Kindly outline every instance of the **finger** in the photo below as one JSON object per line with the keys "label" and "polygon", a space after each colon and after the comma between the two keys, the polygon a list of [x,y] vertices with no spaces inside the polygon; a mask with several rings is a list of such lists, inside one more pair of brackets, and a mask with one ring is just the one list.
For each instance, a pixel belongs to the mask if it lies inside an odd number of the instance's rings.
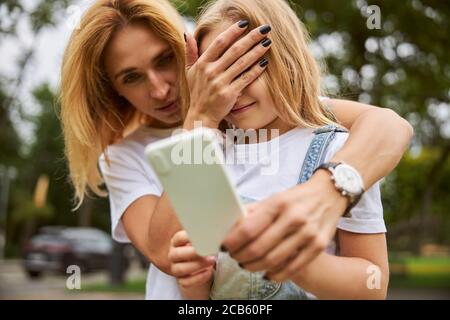
{"label": "finger", "polygon": [[233,258],[242,264],[245,264],[262,258],[279,244],[290,234],[296,230],[297,226],[298,225],[292,224],[291,219],[286,218],[286,215],[282,216],[273,223],[256,239],[232,254]]}
{"label": "finger", "polygon": [[239,22],[232,25],[226,30],[219,35],[205,51],[201,56],[201,60],[208,62],[216,61],[236,40],[240,36],[247,30],[248,25],[248,21],[244,20],[239,21]]}
{"label": "finger", "polygon": [[234,227],[224,240],[222,244],[222,249],[228,251],[232,254],[249,243],[251,241],[257,237],[268,228],[275,219],[280,211],[279,209],[280,203],[272,199],[262,201],[260,206],[254,206],[255,210],[253,214],[246,217],[237,225]]}
{"label": "finger", "polygon": [[258,206],[260,206],[260,202],[256,202],[252,203],[245,205],[245,210],[248,215],[254,214],[257,210]]}
{"label": "finger", "polygon": [[174,276],[178,278],[179,277],[183,277],[188,276],[192,274],[194,274],[205,268],[210,267],[215,263],[209,259],[198,259],[198,260],[186,262],[178,263],[172,265],[171,271],[173,275]]}
{"label": "finger", "polygon": [[[271,29],[269,25],[264,25],[255,29],[254,29],[241,39],[232,45],[217,61],[217,66],[219,70],[225,70],[231,66],[240,70],[233,78],[244,71],[250,66],[254,64],[259,58],[263,56],[270,46],[271,42],[266,40],[266,36]],[[251,56],[246,55],[246,59],[242,59],[246,53],[253,53]]]}
{"label": "finger", "polygon": [[198,48],[197,43],[194,37],[188,33],[185,33],[186,41],[186,68],[190,68],[198,59]]}
{"label": "finger", "polygon": [[179,278],[178,281],[179,285],[185,288],[189,288],[194,286],[198,286],[204,284],[210,279],[211,279],[213,271],[212,269],[206,269],[200,273],[190,276],[182,278]]}
{"label": "finger", "polygon": [[258,271],[262,271],[266,270],[269,273],[274,273],[280,270],[286,266],[292,258],[293,252],[296,256],[298,253],[299,243],[302,243],[302,239],[303,235],[298,232],[293,233],[287,237],[276,246],[266,255],[260,259],[250,262],[243,265],[246,270],[255,272]]}
{"label": "finger", "polygon": [[264,58],[261,61],[256,64],[249,70],[245,72],[230,84],[230,91],[233,92],[239,92],[243,91],[246,87],[255,81],[265,70],[266,69],[269,62],[268,59]]}
{"label": "finger", "polygon": [[274,281],[280,282],[285,281],[292,278],[305,266],[318,256],[322,251],[320,248],[313,246],[309,246],[299,251],[298,255],[283,268],[277,272],[272,274],[270,272],[265,275],[269,278]]}
{"label": "finger", "polygon": [[175,234],[172,238],[171,243],[174,247],[184,246],[190,243],[190,241],[187,233],[185,230],[181,230],[176,233]]}
{"label": "finger", "polygon": [[171,262],[175,263],[179,262],[190,261],[201,258],[198,254],[194,247],[190,246],[185,246],[183,247],[178,247],[170,250],[169,253],[168,257]]}

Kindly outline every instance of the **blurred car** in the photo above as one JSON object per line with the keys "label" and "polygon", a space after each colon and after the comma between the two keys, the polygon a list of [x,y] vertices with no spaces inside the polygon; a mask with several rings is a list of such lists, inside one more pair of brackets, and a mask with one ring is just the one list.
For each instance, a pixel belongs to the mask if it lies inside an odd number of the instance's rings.
{"label": "blurred car", "polygon": [[[67,267],[71,265],[75,265],[79,266],[82,272],[87,272],[109,268],[111,259],[113,252],[113,242],[110,236],[106,233],[100,230],[92,228],[52,227],[41,228],[39,233],[30,239],[23,249],[23,267],[30,278],[38,278],[45,272],[55,272],[66,273]],[[128,267],[128,261],[125,266]]]}

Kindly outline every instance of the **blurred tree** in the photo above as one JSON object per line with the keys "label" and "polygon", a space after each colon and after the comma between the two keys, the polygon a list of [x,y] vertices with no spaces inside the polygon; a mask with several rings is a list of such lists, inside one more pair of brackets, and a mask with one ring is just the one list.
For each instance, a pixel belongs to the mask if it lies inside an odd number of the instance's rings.
{"label": "blurred tree", "polygon": [[[32,234],[41,224],[80,225],[86,226],[93,225],[109,231],[109,217],[107,203],[105,199],[97,203],[89,199],[86,205],[82,207],[79,214],[71,212],[72,205],[71,201],[73,192],[68,181],[68,174],[63,151],[63,140],[60,126],[56,116],[55,95],[47,84],[43,84],[34,90],[33,95],[42,112],[36,116],[31,116],[24,112],[24,105],[20,98],[23,82],[27,73],[27,66],[33,62],[36,42],[41,31],[48,27],[54,26],[61,20],[63,12],[72,1],[68,0],[43,0],[28,2],[21,0],[8,0],[0,2],[0,41],[8,39],[20,44],[20,39],[17,26],[27,20],[31,26],[30,45],[21,44],[21,54],[15,62],[18,72],[14,75],[0,74],[0,164],[12,165],[16,167],[19,174],[16,181],[11,187],[11,200],[9,204],[10,219],[8,225],[8,254],[16,254],[18,250],[18,244]],[[47,174],[50,178],[50,183],[47,202],[45,207],[38,209],[33,205],[32,196],[37,179],[42,174]],[[14,126],[19,122],[34,123],[35,132],[35,138],[33,142],[21,140]],[[104,214],[91,215],[94,210]]]}

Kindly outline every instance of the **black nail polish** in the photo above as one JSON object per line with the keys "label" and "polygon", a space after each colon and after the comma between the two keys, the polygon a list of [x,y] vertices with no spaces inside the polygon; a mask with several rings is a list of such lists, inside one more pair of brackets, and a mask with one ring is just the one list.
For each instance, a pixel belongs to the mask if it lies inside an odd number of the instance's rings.
{"label": "black nail polish", "polygon": [[261,26],[259,30],[260,30],[260,33],[265,34],[266,34],[271,31],[271,26],[269,25],[265,25]]}
{"label": "black nail polish", "polygon": [[226,253],[227,251],[227,249],[223,246],[225,245],[221,245],[220,250],[222,252]]}
{"label": "black nail polish", "polygon": [[269,281],[270,281],[270,280],[267,275],[264,275],[263,278],[264,280]]}
{"label": "black nail polish", "polygon": [[184,39],[186,43],[187,41],[187,37],[185,32],[184,34]]}
{"label": "black nail polish", "polygon": [[244,28],[248,26],[249,25],[249,21],[247,20],[242,20],[240,21],[239,21],[238,25],[240,28]]}
{"label": "black nail polish", "polygon": [[267,39],[264,39],[261,43],[261,44],[263,47],[267,47],[272,43],[271,39],[265,38]]}
{"label": "black nail polish", "polygon": [[245,269],[242,263],[238,263],[238,264],[241,269]]}
{"label": "black nail polish", "polygon": [[264,58],[259,62],[260,67],[263,68],[267,66],[269,62],[268,59]]}

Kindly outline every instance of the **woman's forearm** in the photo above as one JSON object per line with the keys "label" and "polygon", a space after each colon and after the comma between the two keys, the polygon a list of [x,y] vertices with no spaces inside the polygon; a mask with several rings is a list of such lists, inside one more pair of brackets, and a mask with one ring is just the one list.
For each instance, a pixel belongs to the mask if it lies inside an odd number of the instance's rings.
{"label": "woman's forearm", "polygon": [[153,213],[149,223],[148,242],[149,249],[152,259],[152,263],[156,265],[159,269],[168,274],[170,274],[170,262],[168,258],[168,255],[171,239],[176,232],[182,229],[181,225],[165,192],[163,193],[160,198]]}
{"label": "woman's forearm", "polygon": [[340,149],[330,161],[335,162],[343,161],[356,168],[360,173],[363,179],[366,191],[376,182],[388,174],[394,169],[401,159],[413,135],[413,130],[410,124],[405,120],[400,117],[394,112],[388,109],[377,108],[373,108],[364,112],[356,118],[350,127],[350,134],[348,139],[342,149]]}
{"label": "woman's forearm", "polygon": [[313,294],[320,299],[385,299],[389,280],[388,270],[382,270],[369,261],[361,258],[341,257],[322,253],[314,260],[296,275],[292,279],[296,284],[305,290]]}

